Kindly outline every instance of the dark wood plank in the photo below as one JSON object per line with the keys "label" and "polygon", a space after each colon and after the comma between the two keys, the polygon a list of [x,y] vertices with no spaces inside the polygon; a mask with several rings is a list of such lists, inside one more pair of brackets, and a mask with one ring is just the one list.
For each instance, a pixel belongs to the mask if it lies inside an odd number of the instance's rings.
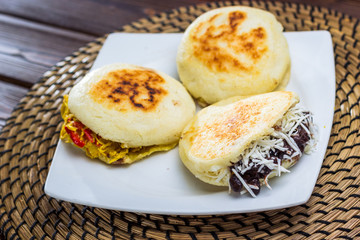
{"label": "dark wood plank", "polygon": [[1,98],[0,105],[0,130],[4,125],[6,120],[10,115],[12,111],[12,110],[17,104],[23,96],[27,93],[28,89],[23,87],[9,83],[7,83],[0,81],[0,94]]}
{"label": "dark wood plank", "polygon": [[46,70],[66,56],[70,54],[88,42],[94,39],[96,36],[76,32],[25,20],[16,17],[0,14],[0,75],[7,79],[14,79],[19,84],[25,86],[29,86],[38,80]]}
{"label": "dark wood plank", "polygon": [[25,17],[31,20],[75,30],[81,32],[90,33],[96,35],[102,35],[119,28],[124,25],[143,17],[160,12],[169,10],[177,7],[191,4],[212,1],[210,0],[177,0],[165,1],[143,0],[134,1],[134,0],[81,0],[65,0],[59,1],[37,0],[27,1],[29,0],[0,0],[0,11],[17,16]]}

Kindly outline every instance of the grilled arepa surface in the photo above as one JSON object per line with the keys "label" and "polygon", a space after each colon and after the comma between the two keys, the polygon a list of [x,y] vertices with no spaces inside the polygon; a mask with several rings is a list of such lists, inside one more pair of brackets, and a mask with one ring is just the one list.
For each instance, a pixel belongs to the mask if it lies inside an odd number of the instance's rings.
{"label": "grilled arepa surface", "polygon": [[154,70],[132,65],[124,64],[111,64],[94,71],[83,78],[71,91],[69,95],[68,105],[70,110],[81,122],[103,138],[116,142],[120,142],[124,144],[128,147],[134,147],[155,145],[172,143],[178,141],[182,130],[186,123],[191,119],[195,112],[195,105],[191,97],[181,83],[169,76]]}
{"label": "grilled arepa surface", "polygon": [[185,125],[195,115],[195,103],[181,83],[166,74],[150,69],[128,64],[117,63],[105,66],[89,73],[77,84],[73,87],[68,96],[64,96],[64,101],[62,107],[62,115],[64,122],[61,132],[61,139],[83,149],[90,158],[97,158],[109,164],[116,164],[131,163],[157,151],[166,151],[176,146]]}
{"label": "grilled arepa surface", "polygon": [[193,96],[201,102],[209,104],[234,96],[245,96],[269,92],[286,86],[290,76],[290,57],[287,42],[282,31],[282,26],[271,13],[255,8],[237,6],[220,8],[207,12],[196,19],[186,30],[178,49],[177,60],[178,71],[181,81]]}
{"label": "grilled arepa surface", "polygon": [[[287,111],[299,101],[298,97],[295,93],[287,91],[279,91],[254,96],[239,100],[239,98],[228,99],[202,109],[188,124],[184,129],[179,144],[179,151],[181,159],[186,167],[198,178],[203,181],[215,185],[224,186],[228,186],[231,173],[230,166],[239,161],[239,157],[250,144],[261,137],[271,134],[274,129],[272,128],[284,115]],[[284,163],[284,167],[289,167],[294,164]]]}

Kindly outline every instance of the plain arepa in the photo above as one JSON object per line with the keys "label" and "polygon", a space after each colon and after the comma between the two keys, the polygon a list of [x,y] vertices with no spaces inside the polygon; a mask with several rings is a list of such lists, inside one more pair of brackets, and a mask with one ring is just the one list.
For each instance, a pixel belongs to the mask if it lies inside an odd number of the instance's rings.
{"label": "plain arepa", "polygon": [[286,169],[295,164],[312,138],[312,122],[311,115],[308,111],[298,107],[299,98],[295,93],[286,91],[278,91],[269,93],[257,95],[243,99],[236,97],[216,103],[200,110],[184,129],[179,144],[179,154],[184,165],[198,178],[207,183],[220,186],[229,186],[233,168],[251,185],[248,181],[255,179],[260,182],[265,182],[269,178],[287,171]]}
{"label": "plain arepa", "polygon": [[285,87],[290,77],[290,59],[288,45],[283,33],[283,27],[270,12],[250,7],[237,6],[233,7],[225,7],[209,11],[198,17],[186,30],[178,49],[177,64],[180,79],[192,95],[202,103],[210,104],[234,96],[246,96],[273,91]]}
{"label": "plain arepa", "polygon": [[[159,146],[165,146],[170,145],[174,147],[178,141],[182,130],[195,113],[195,103],[189,94],[180,82],[165,74],[155,70],[133,65],[119,63],[115,63],[100,68],[91,72],[72,88],[67,98],[68,102],[64,103],[63,115],[69,120],[69,114],[75,115],[69,121],[74,117],[100,139],[105,139],[121,146],[121,151],[127,148],[128,153],[133,155],[136,151],[145,152],[150,148],[159,150]],[[81,138],[82,131],[77,128],[78,134]],[[73,123],[69,128],[74,127]]]}

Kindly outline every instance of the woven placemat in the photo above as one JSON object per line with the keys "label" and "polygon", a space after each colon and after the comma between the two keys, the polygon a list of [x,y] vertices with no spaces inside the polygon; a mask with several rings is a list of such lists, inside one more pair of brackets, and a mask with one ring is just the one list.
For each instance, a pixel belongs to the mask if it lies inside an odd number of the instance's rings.
{"label": "woven placemat", "polygon": [[89,207],[56,200],[44,194],[43,188],[56,146],[62,121],[59,113],[62,96],[68,93],[74,83],[87,73],[104,41],[106,36],[90,43],[54,66],[43,77],[20,102],[8,120],[0,136],[0,228],[6,239],[122,239],[217,239],[228,238],[261,239],[340,238],[351,239],[360,236],[360,144],[359,137],[360,121],[359,117],[360,79],[360,29],[359,20],[332,10],[291,3],[252,1],[236,1],[232,2],[219,2],[179,8],[150,18],[142,19],[124,27],[119,31],[132,32],[182,32],[198,16],[208,10],[227,5],[248,5],[265,9],[275,14],[287,31],[316,30],[329,30],[333,39],[336,68],[336,105],[331,136],[319,177],[312,196],[306,204],[291,208],[255,213],[206,216],[176,216],[133,213]]}

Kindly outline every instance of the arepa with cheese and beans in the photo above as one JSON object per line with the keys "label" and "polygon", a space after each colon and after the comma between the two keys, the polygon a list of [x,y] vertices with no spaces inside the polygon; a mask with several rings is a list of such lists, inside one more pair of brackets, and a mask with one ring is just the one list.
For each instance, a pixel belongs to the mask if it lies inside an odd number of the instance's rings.
{"label": "arepa with cheese and beans", "polygon": [[244,99],[233,97],[202,109],[188,124],[184,129],[179,144],[179,151],[182,162],[195,177],[209,184],[220,186],[228,186],[231,192],[248,192],[254,197],[259,193],[262,185],[270,186],[268,179],[289,172],[289,168],[298,162],[304,153],[310,153],[315,146],[315,127],[312,114],[299,104],[299,98],[294,92],[286,91],[277,91],[269,93],[252,96]]}

